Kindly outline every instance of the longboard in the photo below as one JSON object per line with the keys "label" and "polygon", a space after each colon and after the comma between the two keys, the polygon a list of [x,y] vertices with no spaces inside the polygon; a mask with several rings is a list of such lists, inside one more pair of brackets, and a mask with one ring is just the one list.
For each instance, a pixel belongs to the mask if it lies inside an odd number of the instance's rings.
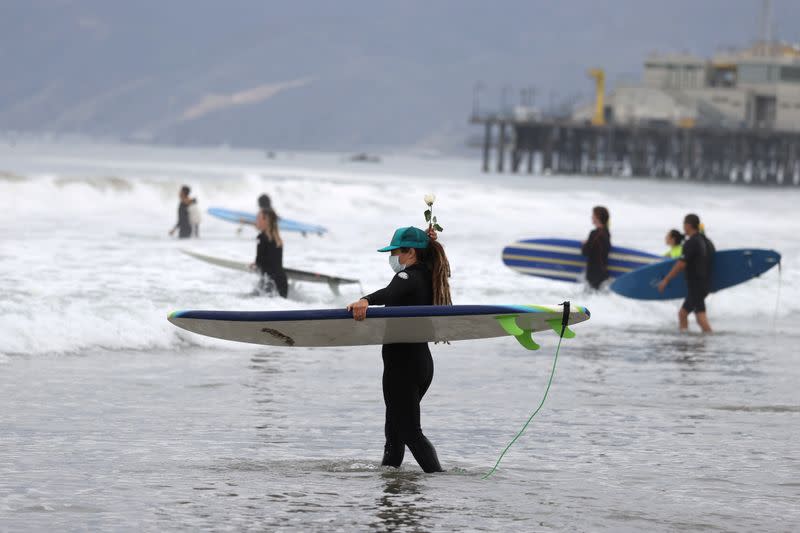
{"label": "longboard", "polygon": [[[539,349],[531,336],[534,332],[552,330],[560,334],[564,312],[563,306],[507,305],[457,305],[449,306],[369,307],[365,321],[355,321],[346,309],[333,309],[265,312],[184,310],[171,313],[167,319],[178,327],[203,335],[234,341],[279,346],[308,347],[368,345],[396,343],[442,342],[490,338],[512,335],[527,349]],[[584,307],[573,305],[569,307],[568,324],[572,325],[588,320],[591,313]],[[564,338],[574,338],[574,332],[567,327]]]}
{"label": "longboard", "polygon": [[[780,263],[781,256],[777,251],[761,249],[734,249],[716,252],[713,259],[711,292],[715,292],[747,281],[762,274]],[[669,282],[663,294],[657,290],[658,285],[674,266],[677,260],[672,259],[638,269],[616,279],[609,288],[621,295],[635,299],[658,300],[685,298],[687,294],[687,286],[683,274]]]}
{"label": "longboard", "polygon": [[[286,268],[285,269],[287,279],[291,281],[297,281],[319,283],[327,283],[331,289],[335,294],[339,294],[339,285],[346,284],[360,284],[359,280],[326,275],[318,273]],[[201,254],[181,248],[181,252],[202,261],[225,268],[252,273],[249,263],[232,260]]]}
{"label": "longboard", "polygon": [[[582,281],[587,258],[581,254],[581,242],[576,240],[546,238],[544,239],[529,239],[516,242],[505,247],[502,252],[502,259],[505,265],[522,274],[570,282]],[[638,268],[660,261],[663,257],[630,248],[612,246],[609,256],[609,277],[613,279]]]}
{"label": "longboard", "polygon": [[[208,209],[208,213],[217,218],[230,222],[241,224],[255,225],[256,221],[256,214],[249,212],[238,211],[213,207]],[[280,230],[299,232],[303,234],[312,233],[322,235],[327,232],[327,229],[321,226],[303,223],[298,221],[287,219],[281,217],[278,222]]]}

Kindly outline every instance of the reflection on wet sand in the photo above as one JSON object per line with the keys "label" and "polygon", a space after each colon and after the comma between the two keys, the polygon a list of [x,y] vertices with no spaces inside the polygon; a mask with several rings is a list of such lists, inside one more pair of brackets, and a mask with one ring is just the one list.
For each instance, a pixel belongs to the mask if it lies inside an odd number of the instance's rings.
{"label": "reflection on wet sand", "polygon": [[255,413],[257,424],[254,428],[265,438],[267,443],[286,442],[285,438],[279,437],[288,430],[287,425],[278,423],[285,419],[285,414],[283,410],[276,407],[276,376],[282,373],[280,366],[280,353],[259,352],[252,355],[250,361],[249,369],[253,371],[253,378],[242,385],[252,391]]}
{"label": "reflection on wet sand", "polygon": [[378,522],[375,526],[387,530],[401,529],[406,530],[425,530],[423,521],[426,517],[419,505],[424,498],[421,494],[419,481],[425,474],[421,473],[397,471],[381,473],[381,479],[384,483],[383,495],[376,501]]}

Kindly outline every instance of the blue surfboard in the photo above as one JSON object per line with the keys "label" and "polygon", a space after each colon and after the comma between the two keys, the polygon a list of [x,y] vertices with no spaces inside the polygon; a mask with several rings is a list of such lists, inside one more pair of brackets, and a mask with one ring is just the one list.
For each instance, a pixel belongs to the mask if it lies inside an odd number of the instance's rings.
{"label": "blue surfboard", "polygon": [[[713,260],[711,293],[748,281],[771,269],[780,262],[781,256],[777,251],[761,249],[734,249],[716,252]],[[687,294],[686,278],[682,275],[670,281],[663,293],[658,292],[657,286],[673,267],[677,260],[671,259],[630,272],[616,279],[610,288],[621,295],[635,299],[658,300],[685,298]]]}
{"label": "blue surfboard", "polygon": [[[256,219],[256,213],[239,211],[213,207],[208,209],[208,213],[213,216],[229,222],[244,224],[255,225]],[[303,223],[281,217],[279,220],[279,228],[284,231],[291,231],[303,233],[313,233],[321,235],[327,232],[327,229],[321,226]]]}
{"label": "blue surfboard", "polygon": [[[548,239],[532,239],[519,241],[504,248],[502,252],[502,258],[505,265],[514,270],[523,274],[570,282],[578,282],[584,279],[586,259],[581,253],[581,242],[576,240],[546,238]],[[612,280],[634,270],[661,260],[661,256],[629,248],[612,246],[609,257],[609,274]]]}

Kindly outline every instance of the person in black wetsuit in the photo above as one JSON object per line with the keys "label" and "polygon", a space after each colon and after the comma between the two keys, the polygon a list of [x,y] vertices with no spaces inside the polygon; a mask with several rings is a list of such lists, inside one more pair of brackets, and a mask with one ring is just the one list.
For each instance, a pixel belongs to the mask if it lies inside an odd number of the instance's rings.
{"label": "person in black wetsuit", "polygon": [[706,314],[705,299],[711,290],[713,260],[715,252],[715,247],[702,231],[699,217],[695,214],[687,214],[684,220],[684,229],[687,239],[683,245],[683,252],[673,268],[661,282],[658,287],[659,291],[663,292],[670,281],[676,277],[681,271],[685,271],[687,286],[687,295],[679,312],[679,327],[682,332],[688,329],[688,315],[694,312],[698,324],[704,333],[708,333],[712,331]]}
{"label": "person in black wetsuit", "polygon": [[278,227],[278,218],[273,209],[269,208],[260,210],[256,218],[256,226],[259,230],[256,260],[252,267],[258,270],[262,275],[259,285],[259,290],[269,294],[278,293],[281,297],[286,298],[288,294],[288,281],[283,265],[283,244]]}
{"label": "person in black wetsuit", "polygon": [[[406,446],[421,467],[427,473],[442,471],[435,448],[422,432],[420,421],[420,403],[432,381],[434,369],[433,361],[427,343],[399,343],[382,345],[384,368],[382,383],[386,409],[385,430],[386,440],[382,462],[383,466],[399,467],[403,460]],[[391,252],[390,263],[396,274],[388,286],[364,297],[348,306],[355,320],[365,320],[369,305],[401,306],[418,305],[452,305],[448,279],[450,274],[449,265],[443,247],[438,243],[435,231],[431,229],[426,232],[413,226],[395,230],[391,243],[378,251]]]}
{"label": "person in black wetsuit", "polygon": [[189,214],[189,207],[193,200],[189,196],[190,192],[190,188],[185,185],[180,188],[179,196],[180,200],[178,208],[178,219],[176,225],[170,230],[169,234],[173,235],[177,229],[178,233],[178,237],[182,239],[191,237],[193,233],[193,230]]}
{"label": "person in black wetsuit", "polygon": [[582,245],[582,255],[587,256],[586,271],[586,278],[590,286],[594,289],[599,289],[601,283],[609,278],[608,269],[608,259],[611,246],[609,228],[608,230],[609,212],[604,206],[595,206],[593,209],[592,222],[595,227],[590,233],[587,239]]}

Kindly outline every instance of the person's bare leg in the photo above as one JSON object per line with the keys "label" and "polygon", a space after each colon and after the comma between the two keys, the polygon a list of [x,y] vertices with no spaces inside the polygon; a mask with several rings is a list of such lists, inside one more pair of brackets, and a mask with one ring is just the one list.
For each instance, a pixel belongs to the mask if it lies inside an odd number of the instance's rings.
{"label": "person's bare leg", "polygon": [[706,312],[696,312],[696,320],[698,324],[701,328],[704,333],[711,333],[712,331],[707,316]]}
{"label": "person's bare leg", "polygon": [[681,308],[678,315],[679,319],[679,327],[680,331],[686,331],[688,328],[688,312],[683,308]]}

